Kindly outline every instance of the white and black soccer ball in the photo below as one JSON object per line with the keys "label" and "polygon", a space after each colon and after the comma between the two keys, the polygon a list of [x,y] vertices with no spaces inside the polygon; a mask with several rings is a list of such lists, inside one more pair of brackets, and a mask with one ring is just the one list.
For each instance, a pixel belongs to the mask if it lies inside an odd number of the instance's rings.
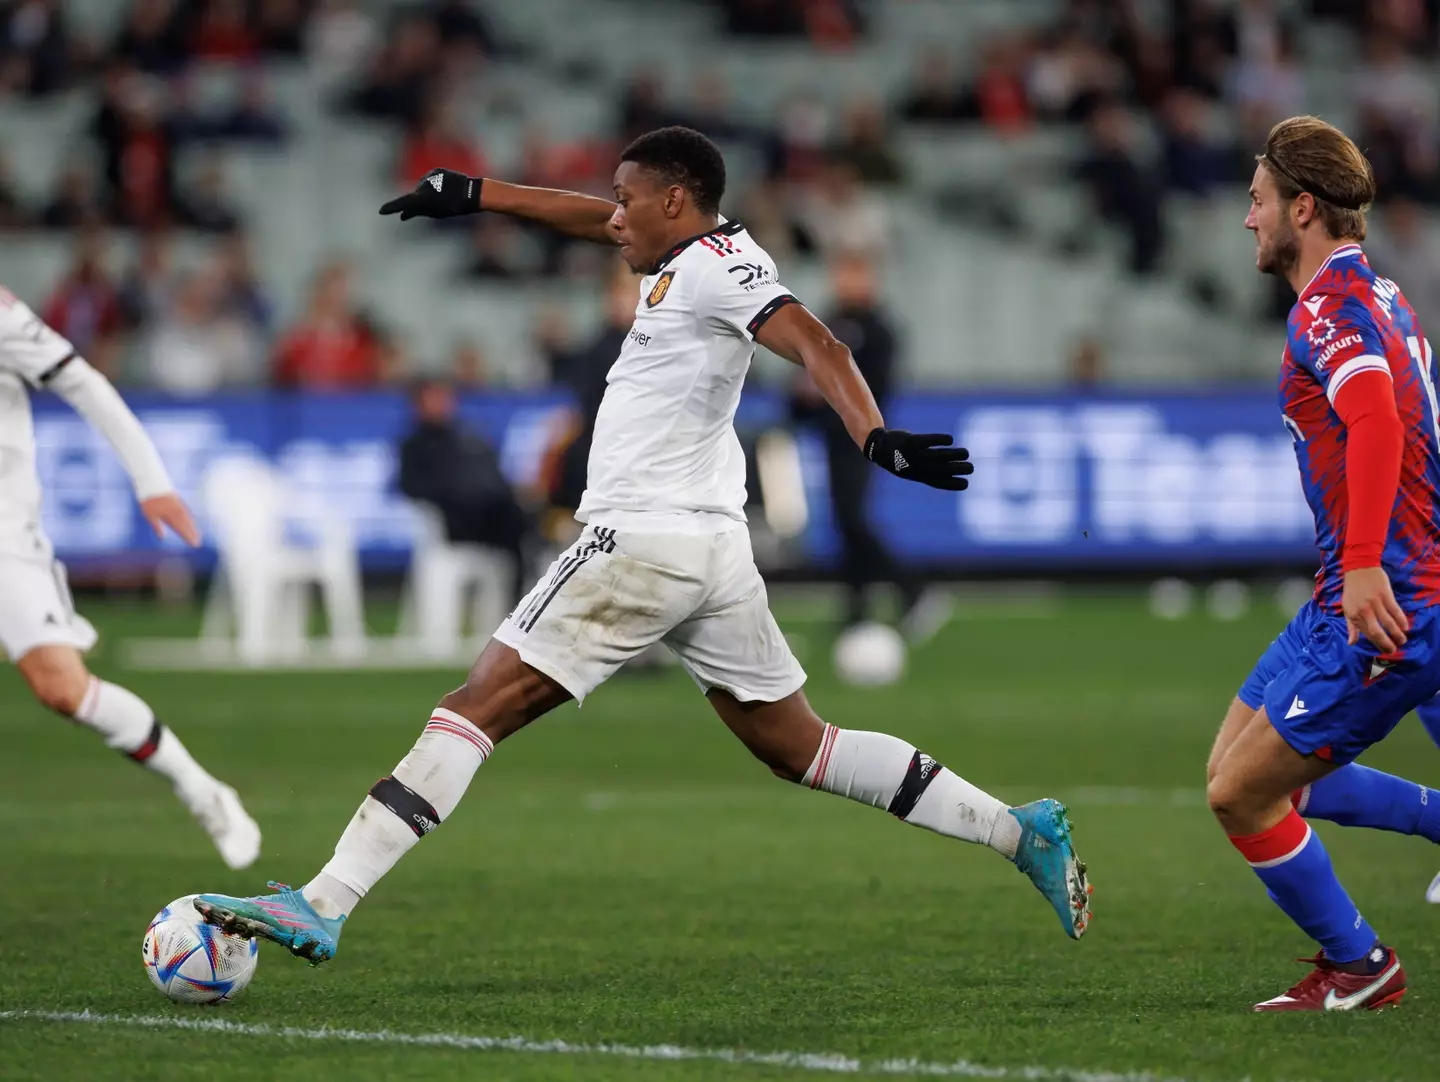
{"label": "white and black soccer ball", "polygon": [[906,666],[907,652],[904,640],[898,631],[888,625],[872,621],[857,624],[845,630],[836,641],[833,658],[835,669],[841,680],[846,684],[863,687],[880,687],[894,684],[903,676]]}
{"label": "white and black soccer ball", "polygon": [[219,1004],[231,1000],[249,984],[256,969],[258,958],[258,941],[228,934],[217,927],[205,923],[193,905],[194,895],[188,895],[171,902],[156,915],[147,928],[142,945],[142,956],[146,972],[153,984],[172,1001],[190,1004]]}

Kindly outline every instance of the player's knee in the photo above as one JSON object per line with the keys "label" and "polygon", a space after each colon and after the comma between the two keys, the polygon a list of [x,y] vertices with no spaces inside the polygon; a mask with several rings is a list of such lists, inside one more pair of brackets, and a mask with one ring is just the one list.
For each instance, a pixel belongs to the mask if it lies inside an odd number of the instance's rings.
{"label": "player's knee", "polygon": [[88,688],[89,678],[83,669],[77,670],[67,666],[43,665],[31,665],[25,672],[26,678],[37,700],[51,710],[66,716],[74,716],[79,710]]}
{"label": "player's knee", "polygon": [[1233,781],[1231,777],[1223,772],[1219,772],[1210,779],[1206,792],[1208,805],[1218,821],[1228,830],[1243,818],[1246,807],[1246,796],[1242,788]]}

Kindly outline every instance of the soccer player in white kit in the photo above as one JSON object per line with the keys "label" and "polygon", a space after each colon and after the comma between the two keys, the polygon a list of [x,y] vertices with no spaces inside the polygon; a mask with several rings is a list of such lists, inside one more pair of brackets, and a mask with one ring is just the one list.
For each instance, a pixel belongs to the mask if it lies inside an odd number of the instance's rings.
{"label": "soccer player in white kit", "polygon": [[232,788],[218,781],[197,764],[178,737],[133,692],[89,674],[83,656],[98,640],[94,628],[74,610],[64,570],[43,530],[30,391],[49,390],[63,398],[109,441],[131,478],[144,515],[158,536],[167,528],[194,546],[200,540],[196,526],[143,427],[106,378],[77,355],[71,343],[43,322],[27,305],[0,287],[0,643],[42,705],[98,733],[109,746],[171,781],[179,798],[210,835],[227,866],[245,868],[259,856],[260,832]]}
{"label": "soccer player in white kit", "polygon": [[805,368],[870,461],[902,478],[958,492],[973,467],[948,436],[920,436],[888,429],[848,350],[780,284],[774,263],[739,223],[719,216],[726,174],[718,148],[693,129],[670,127],[641,136],[624,153],[615,177],[615,200],[527,187],[437,169],[380,212],[439,218],[483,211],[513,214],[590,241],[617,246],[631,268],[644,274],[633,327],[612,370],[595,428],[585,495],[577,514],[585,530],[500,627],[461,687],[443,697],[408,756],[369,791],[324,868],[304,888],[248,898],[203,893],[194,903],[207,920],[233,932],[270,939],[317,964],[333,956],[344,918],[402,855],[449,816],[497,743],[569,699],[582,700],[625,662],[659,641],[671,649],[732,732],[778,777],[885,809],[906,822],[996,850],[1027,874],[1052,904],[1067,934],[1079,939],[1089,922],[1089,884],[1071,843],[1065,808],[1050,798],[1012,809],[893,735],[836,728],[816,716],[801,690],[805,677],[770,612],[745,523],[745,471],[733,421],[756,341]]}

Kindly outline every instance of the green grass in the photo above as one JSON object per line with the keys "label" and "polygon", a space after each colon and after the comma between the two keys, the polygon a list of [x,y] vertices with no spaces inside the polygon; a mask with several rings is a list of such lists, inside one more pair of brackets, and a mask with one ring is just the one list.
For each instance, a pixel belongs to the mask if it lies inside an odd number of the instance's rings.
{"label": "green grass", "polygon": [[[900,733],[976,783],[1015,803],[1048,793],[1068,798],[1097,889],[1092,934],[1073,944],[1030,885],[993,854],[901,825],[876,811],[776,783],[725,732],[682,674],[620,678],[579,709],[568,707],[501,747],[450,822],[416,849],[356,912],[336,961],[315,971],[266,947],[252,988],[222,1011],[183,1010],[157,996],[142,973],[138,947],[147,918],[172,897],[202,889],[253,892],[268,877],[302,882],[320,866],[366,788],[404,753],[455,673],[187,675],[124,673],[102,652],[95,667],[145,696],[212,770],[239,787],[267,834],[259,870],[228,873],[161,784],[29,702],[13,670],[0,669],[0,1010],[83,1011],[280,1025],[805,1052],[1121,1072],[1146,1070],[1191,1082],[1434,1079],[1440,1056],[1440,914],[1421,900],[1440,853],[1419,840],[1321,826],[1340,872],[1374,924],[1403,952],[1412,988],[1402,1009],[1372,1016],[1253,1016],[1247,1007],[1298,979],[1309,943],[1276,911],[1204,809],[1200,788],[1209,740],[1234,689],[1281,621],[1269,607],[1235,623],[1151,621],[1137,596],[1073,594],[1049,618],[961,620],[916,655],[905,686],[885,693],[843,690],[829,677],[821,626],[806,624],[811,700],[834,723]],[[779,1067],[455,1050],[13,1020],[0,1022],[0,1079],[766,1079],[798,1076]],[[1438,778],[1440,758],[1410,721],[1366,761]],[[111,604],[82,605],[110,638],[189,625],[190,618]]]}

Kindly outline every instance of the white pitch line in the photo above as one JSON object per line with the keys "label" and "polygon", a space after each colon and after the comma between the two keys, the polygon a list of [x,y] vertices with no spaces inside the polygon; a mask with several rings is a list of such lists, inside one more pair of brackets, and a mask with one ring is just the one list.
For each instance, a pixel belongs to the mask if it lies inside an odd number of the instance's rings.
{"label": "white pitch line", "polygon": [[162,1030],[166,1029],[302,1041],[336,1041],[539,1054],[612,1056],[655,1061],[710,1061],[839,1074],[913,1075],[1026,1082],[1181,1082],[1185,1080],[1141,1072],[1115,1072],[1033,1066],[999,1067],[959,1060],[947,1063],[905,1059],[861,1060],[834,1053],[764,1052],[719,1048],[707,1049],[668,1045],[631,1045],[440,1033],[419,1034],[328,1028],[315,1029],[229,1021],[224,1019],[102,1014],[88,1011],[75,1012],[21,1009],[0,1012],[0,1022],[31,1021]]}

